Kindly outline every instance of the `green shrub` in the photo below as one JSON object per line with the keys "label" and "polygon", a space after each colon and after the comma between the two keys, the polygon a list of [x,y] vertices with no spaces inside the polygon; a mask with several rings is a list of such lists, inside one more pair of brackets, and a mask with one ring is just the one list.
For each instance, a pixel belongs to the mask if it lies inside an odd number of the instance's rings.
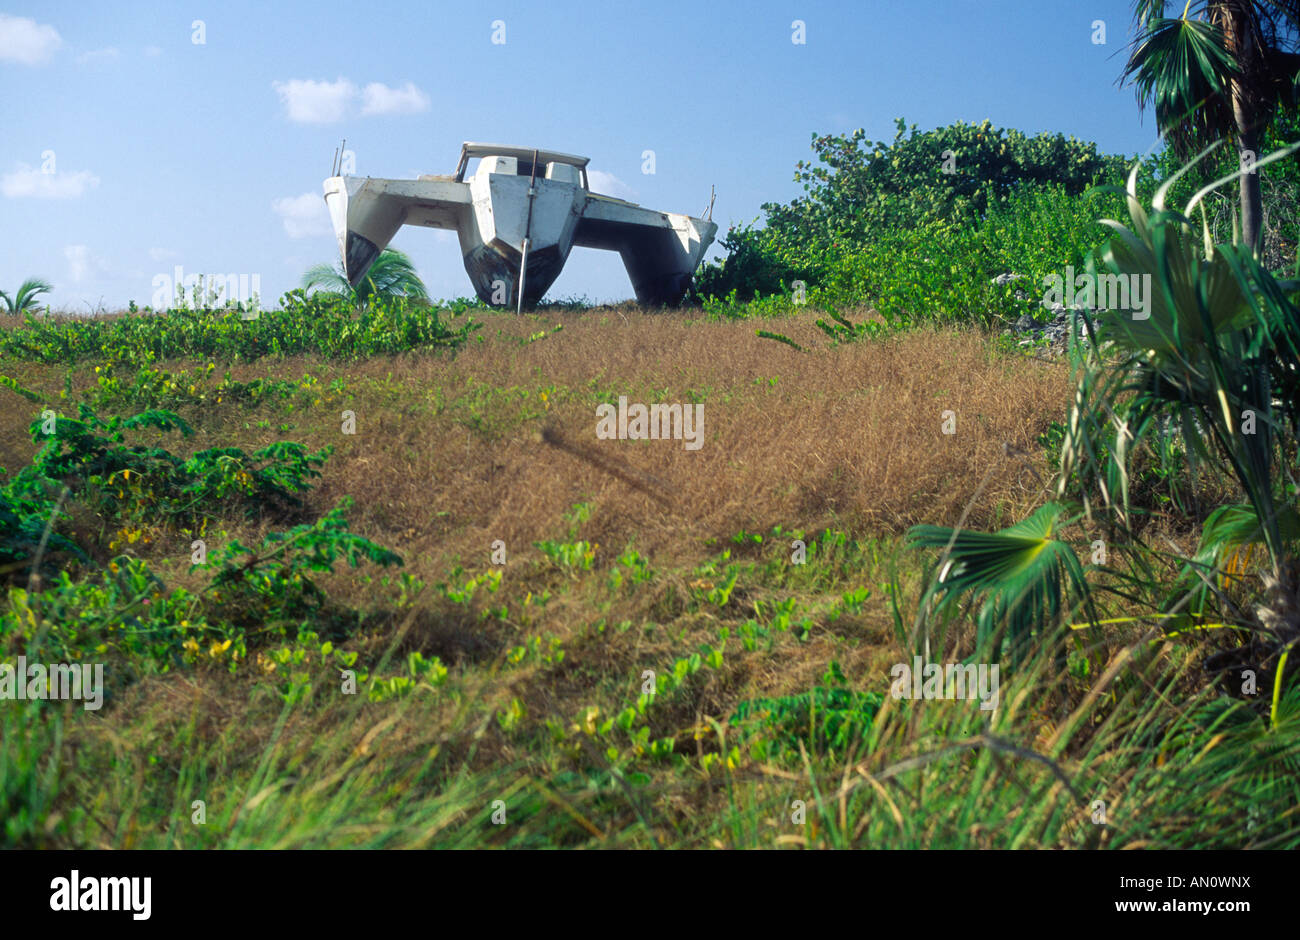
{"label": "green shrub", "polygon": [[740,702],[730,719],[730,724],[737,729],[742,739],[750,741],[755,758],[761,760],[790,751],[798,752],[800,740],[820,751],[831,750],[842,753],[869,728],[884,701],[883,694],[876,692],[859,692],[844,688],[825,688],[818,686],[803,694],[769,699],[757,699]]}
{"label": "green shrub", "polygon": [[352,503],[347,497],[339,505],[312,523],[300,525],[287,532],[269,532],[258,547],[252,549],[235,539],[201,567],[214,572],[210,592],[216,617],[226,622],[265,629],[267,624],[293,624],[306,619],[319,623],[328,606],[328,598],[310,576],[312,572],[328,572],[340,558],[355,569],[363,559],[380,566],[401,566],[401,556],[349,531],[343,513]]}
{"label": "green shrub", "polygon": [[[284,532],[269,532],[258,547],[252,549],[233,539],[208,561],[191,569],[211,574],[206,585],[192,590],[169,586],[141,559],[119,555],[101,571],[77,579],[63,570],[41,591],[10,588],[6,608],[0,611],[0,645],[39,651],[42,656],[68,661],[111,655],[161,671],[201,661],[237,668],[251,650],[296,637],[309,622],[316,629],[342,620],[342,609],[330,603],[312,574],[330,571],[339,559],[356,568],[364,560],[385,567],[403,564],[398,555],[348,530],[343,513],[351,503],[347,499],[319,519]],[[353,613],[346,618],[355,625],[359,619]]]}
{"label": "green shrub", "polygon": [[50,480],[68,486],[74,495],[105,516],[125,522],[194,528],[218,513],[237,508],[252,518],[265,513],[282,515],[301,506],[300,494],[330,454],[327,448],[311,455],[297,442],[276,442],[249,455],[239,448],[211,448],[184,459],[158,447],[124,443],[125,432],[149,429],[192,435],[192,429],[174,412],[154,409],[126,418],[102,419],[83,403],[77,419],[41,416],[31,423],[32,440],[45,443],[32,462],[13,481],[14,494],[33,500],[48,492]]}
{"label": "green shrub", "polygon": [[456,319],[470,307],[461,301],[443,309],[405,298],[380,299],[358,312],[345,299],[326,295],[306,297],[301,290],[284,294],[279,309],[262,311],[252,320],[235,308],[176,308],[161,312],[131,312],[109,319],[55,319],[27,315],[23,328],[0,332],[0,354],[17,359],[53,363],[70,363],[88,360],[141,364],[179,357],[219,358],[228,361],[253,361],[267,356],[282,357],[310,353],[331,359],[345,360],[417,350],[459,348],[477,326],[470,318],[455,328],[443,319]]}
{"label": "green shrub", "polygon": [[65,554],[84,559],[84,554],[78,546],[64,536],[51,530],[47,532],[54,507],[46,492],[16,492],[11,485],[0,487],[0,574],[20,579],[28,575],[33,561],[43,542],[45,554],[40,567],[45,571],[56,564],[58,555]]}
{"label": "green shrub", "polygon": [[808,194],[785,205],[765,204],[766,226],[732,228],[720,242],[729,253],[723,262],[704,266],[695,280],[699,297],[748,300],[757,296],[788,295],[795,280],[826,290],[834,303],[872,303],[891,320],[997,317],[1002,293],[986,290],[988,278],[1012,270],[1041,280],[1041,274],[1020,270],[1017,264],[1054,271],[1078,259],[1105,236],[1077,198],[1096,183],[1121,183],[1126,167],[1123,158],[1098,154],[1094,145],[1056,135],[1027,136],[1018,131],[960,123],[920,134],[899,119],[894,142],[869,144],[861,130],[847,136],[813,135],[819,166],[800,161],[795,177]]}

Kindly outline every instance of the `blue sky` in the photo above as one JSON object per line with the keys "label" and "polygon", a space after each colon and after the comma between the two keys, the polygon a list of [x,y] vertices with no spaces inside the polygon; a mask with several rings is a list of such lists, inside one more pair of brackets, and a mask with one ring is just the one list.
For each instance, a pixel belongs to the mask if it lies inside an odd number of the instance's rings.
{"label": "blue sky", "polygon": [[[452,171],[463,139],[554,149],[590,156],[593,187],[662,210],[701,214],[714,184],[719,229],[759,217],[761,203],[796,197],[795,163],[811,157],[810,136],[864,128],[871,139],[891,139],[896,116],[927,129],[961,120],[1094,139],[1105,153],[1145,153],[1157,139],[1152,115],[1140,115],[1131,88],[1116,88],[1132,16],[1125,0],[911,0],[678,2],[357,2],[19,3],[0,4],[0,289],[12,291],[28,275],[52,281],[54,308],[76,311],[150,303],[156,276],[184,273],[258,274],[264,306],[296,286],[308,265],[338,259],[321,192],[336,146],[346,137],[359,175],[397,178]],[[433,295],[472,296],[453,234],[408,227],[392,243],[412,256]],[[633,294],[617,254],[577,248],[548,298],[625,299]],[[1105,21],[1107,44],[1093,43],[1093,21]],[[792,43],[794,20],[804,21],[806,43]],[[645,150],[654,151],[654,174],[642,173]],[[493,43],[494,21],[504,21],[504,44]]]}

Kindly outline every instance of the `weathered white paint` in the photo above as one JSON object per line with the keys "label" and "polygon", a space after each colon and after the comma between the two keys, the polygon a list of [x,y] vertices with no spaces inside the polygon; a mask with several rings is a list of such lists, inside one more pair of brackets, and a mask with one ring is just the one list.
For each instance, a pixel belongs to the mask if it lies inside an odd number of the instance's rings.
{"label": "weathered white paint", "polygon": [[[454,176],[423,176],[414,181],[334,176],[324,182],[325,195],[349,282],[359,285],[374,260],[403,224],[456,230],[466,268],[480,297],[491,303],[495,283],[503,279],[514,302],[525,238],[529,238],[524,301],[535,303],[554,282],[574,245],[620,252],[639,302],[670,305],[679,301],[718,228],[712,221],[646,209],[630,202],[590,192],[586,185],[586,158],[556,152],[487,144],[465,143]],[[473,177],[464,179],[469,159],[483,157]],[[529,213],[529,194],[534,152],[538,163]]]}

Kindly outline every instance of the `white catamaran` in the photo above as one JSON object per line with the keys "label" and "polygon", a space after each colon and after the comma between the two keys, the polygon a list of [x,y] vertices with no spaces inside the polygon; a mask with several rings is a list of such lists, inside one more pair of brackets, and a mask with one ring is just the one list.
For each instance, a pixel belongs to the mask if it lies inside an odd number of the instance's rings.
{"label": "white catamaran", "polygon": [[[517,310],[536,304],[558,277],[574,245],[620,252],[639,303],[670,306],[680,302],[718,227],[712,220],[656,211],[588,189],[587,158],[543,150],[467,142],[463,145],[456,173],[448,176],[426,175],[410,180],[332,176],[324,182],[325,197],[338,240],[346,276],[354,287],[362,281],[374,260],[404,223],[457,231],[465,266],[479,297],[486,303],[514,305]],[[466,181],[466,169],[472,158],[481,158],[475,173]]]}

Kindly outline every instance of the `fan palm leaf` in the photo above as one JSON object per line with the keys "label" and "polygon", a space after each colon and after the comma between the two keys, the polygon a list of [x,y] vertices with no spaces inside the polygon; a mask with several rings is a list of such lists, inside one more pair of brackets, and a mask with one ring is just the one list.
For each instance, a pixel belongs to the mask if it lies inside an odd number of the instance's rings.
{"label": "fan palm leaf", "polygon": [[999,630],[1013,657],[1023,654],[1033,636],[1041,636],[1059,621],[1063,610],[1079,601],[1091,606],[1085,573],[1071,546],[1058,538],[1059,530],[1069,523],[1066,506],[1049,502],[1023,521],[993,534],[929,525],[912,527],[907,540],[914,547],[942,549],[940,575],[928,590],[923,609],[933,600],[940,609],[968,595],[981,604],[977,619],[977,643],[982,645],[997,638]]}
{"label": "fan palm leaf", "polygon": [[1225,46],[1222,30],[1212,23],[1182,18],[1147,17],[1141,20],[1144,31],[1133,47],[1120,80],[1133,80],[1141,104],[1152,103],[1160,130],[1185,154],[1195,142],[1215,139],[1223,134],[1223,129],[1232,126],[1233,116],[1228,98],[1232,80],[1241,77],[1241,70]]}

